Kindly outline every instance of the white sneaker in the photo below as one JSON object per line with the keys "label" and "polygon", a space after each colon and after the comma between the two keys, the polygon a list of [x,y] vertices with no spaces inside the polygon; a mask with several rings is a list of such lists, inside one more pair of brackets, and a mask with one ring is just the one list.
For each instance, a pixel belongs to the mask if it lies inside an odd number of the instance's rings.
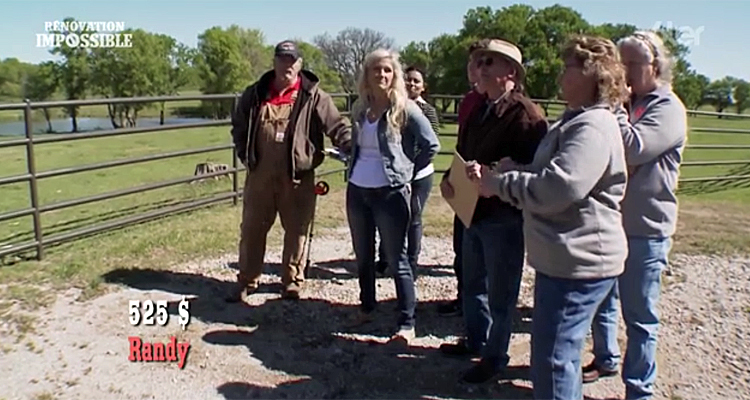
{"label": "white sneaker", "polygon": [[406,329],[401,329],[398,331],[391,337],[390,342],[393,343],[400,344],[408,346],[412,340],[414,340],[416,335],[413,327]]}

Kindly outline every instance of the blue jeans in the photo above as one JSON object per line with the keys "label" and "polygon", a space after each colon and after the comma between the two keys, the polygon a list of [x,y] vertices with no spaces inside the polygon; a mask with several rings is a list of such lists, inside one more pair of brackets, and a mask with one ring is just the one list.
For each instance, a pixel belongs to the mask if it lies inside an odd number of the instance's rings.
{"label": "blue jeans", "polygon": [[580,280],[556,278],[537,272],[534,290],[534,306],[532,318],[531,359],[531,377],[535,399],[570,400],[582,400],[582,388],[581,353],[590,324],[599,305],[612,289],[617,279],[616,277],[590,280]]}
{"label": "blue jeans", "polygon": [[463,234],[465,227],[463,223],[457,215],[454,215],[453,232],[453,239],[454,261],[453,267],[457,282],[457,299],[461,305],[462,304],[463,280],[463,260],[462,256]]}
{"label": "blue jeans", "polygon": [[619,368],[621,360],[619,345],[617,340],[619,308],[619,286],[616,281],[611,291],[604,299],[595,313],[592,325],[593,351],[595,357],[594,364],[600,368],[605,370],[614,371]]}
{"label": "blue jeans", "polygon": [[510,358],[507,354],[512,330],[512,320],[515,310],[519,293],[524,260],[523,220],[519,213],[508,212],[500,216],[491,216],[473,223],[469,228],[463,231],[462,257],[463,267],[463,310],[467,332],[467,343],[470,348],[480,351],[483,359],[499,369],[506,367]]}
{"label": "blue jeans", "polygon": [[[626,327],[627,344],[622,371],[622,377],[626,387],[626,400],[648,399],[653,396],[657,373],[656,358],[657,336],[659,325],[659,319],[657,307],[661,288],[661,276],[668,263],[668,256],[672,243],[671,238],[628,237],[629,254],[625,264],[625,270],[618,280],[620,303]],[[599,323],[595,323],[593,327],[599,334],[594,333],[594,357],[608,363],[609,354],[619,354],[617,342],[610,339],[617,337],[617,317],[607,312],[607,316],[597,316]],[[615,304],[617,292],[613,291],[604,302]]]}
{"label": "blue jeans", "polygon": [[399,187],[361,188],[349,182],[346,195],[347,215],[358,268],[361,307],[364,312],[373,312],[377,306],[376,294],[375,239],[376,228],[380,233],[384,246],[386,261],[395,267],[394,275],[399,313],[398,328],[414,328],[416,301],[414,278],[407,256],[406,247],[406,237],[410,216],[410,205],[411,189],[409,185]]}
{"label": "blue jeans", "polygon": [[[411,218],[407,234],[407,256],[415,277],[417,273],[418,260],[421,249],[421,243],[423,231],[422,216],[424,210],[432,188],[434,173],[412,182],[412,193],[410,202]],[[384,261],[386,260],[384,243],[381,238],[379,249],[379,258]]]}

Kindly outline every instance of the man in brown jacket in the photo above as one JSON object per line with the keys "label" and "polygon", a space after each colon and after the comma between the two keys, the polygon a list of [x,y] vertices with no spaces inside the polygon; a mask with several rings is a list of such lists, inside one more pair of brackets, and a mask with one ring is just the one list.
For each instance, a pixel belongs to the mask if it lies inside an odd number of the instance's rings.
{"label": "man in brown jacket", "polygon": [[324,140],[327,135],[336,147],[347,153],[350,147],[351,134],[350,125],[339,113],[331,97],[317,86],[319,79],[312,72],[302,69],[302,59],[294,42],[285,40],[275,47],[274,68],[245,90],[232,116],[232,134],[238,157],[247,168],[243,197],[243,209],[239,250],[239,265],[238,284],[229,297],[229,301],[241,301],[258,288],[264,262],[267,235],[279,214],[285,234],[281,267],[284,298],[298,298],[304,276],[303,254],[305,241],[313,216],[315,204],[314,171],[324,160]]}

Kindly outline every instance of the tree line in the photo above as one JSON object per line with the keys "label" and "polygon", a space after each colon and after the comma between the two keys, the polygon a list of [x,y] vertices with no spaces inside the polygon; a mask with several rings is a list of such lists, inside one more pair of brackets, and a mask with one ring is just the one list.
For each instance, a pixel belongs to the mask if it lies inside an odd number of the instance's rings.
{"label": "tree line", "polygon": [[[132,48],[70,48],[64,43],[50,50],[51,54],[59,56],[59,61],[49,61],[34,65],[11,58],[0,61],[0,99],[14,101],[27,98],[33,101],[42,101],[60,97],[71,100],[99,97],[108,98],[171,95],[187,90],[197,90],[205,94],[221,94],[239,92],[271,67],[274,43],[266,43],[263,31],[233,25],[226,28],[212,27],[199,34],[196,48],[190,48],[167,35],[148,32],[142,29],[129,29],[123,32],[132,34]],[[528,71],[526,87],[531,98],[555,99],[558,95],[557,77],[564,67],[558,51],[569,35],[579,33],[597,34],[616,41],[640,28],[629,24],[590,24],[573,8],[557,5],[536,9],[523,3],[497,9],[479,7],[468,10],[464,16],[462,29],[453,34],[443,34],[427,42],[412,42],[396,49],[395,41],[384,33],[367,28],[346,28],[333,36],[327,33],[316,36],[309,42],[297,39],[306,67],[320,77],[322,87],[330,93],[356,92],[356,78],[366,55],[378,47],[400,50],[403,64],[420,66],[425,71],[428,92],[438,94],[463,94],[468,88],[465,68],[469,43],[482,38],[500,37],[517,43],[523,52]],[[673,87],[689,109],[711,104],[719,112],[733,108],[740,114],[750,105],[750,83],[738,78],[728,76],[714,81],[696,71],[686,59],[690,49],[682,43],[680,30],[662,27],[658,30],[676,59]],[[108,114],[114,128],[135,126],[140,111],[153,104],[119,104],[108,106]],[[202,117],[225,118],[230,114],[232,102],[206,101],[196,111]],[[77,131],[77,107],[71,107],[65,111],[72,119],[73,131]],[[166,105],[160,103],[162,113]],[[44,111],[49,124],[49,114]]]}
{"label": "tree line", "polygon": [[[640,29],[649,29],[653,27],[638,27],[628,24],[609,24],[595,25],[587,22],[581,14],[572,8],[558,5],[537,9],[521,3],[494,10],[490,7],[480,7],[468,10],[463,19],[463,26],[456,34],[444,34],[433,39],[429,42],[412,42],[400,50],[405,63],[422,65],[427,74],[426,80],[433,93],[462,93],[467,87],[465,72],[466,49],[470,43],[478,38],[493,37],[505,38],[517,44],[523,53],[527,70],[526,88],[532,98],[545,99],[556,99],[559,92],[557,78],[563,68],[563,62],[559,57],[560,49],[570,35],[579,33],[594,34],[616,41]],[[673,88],[689,109],[695,109],[704,105],[713,105],[719,113],[732,106],[741,114],[750,104],[750,83],[738,78],[728,76],[714,81],[696,71],[687,60],[689,49],[683,42],[682,33],[678,29],[661,26],[658,31],[675,58]]]}

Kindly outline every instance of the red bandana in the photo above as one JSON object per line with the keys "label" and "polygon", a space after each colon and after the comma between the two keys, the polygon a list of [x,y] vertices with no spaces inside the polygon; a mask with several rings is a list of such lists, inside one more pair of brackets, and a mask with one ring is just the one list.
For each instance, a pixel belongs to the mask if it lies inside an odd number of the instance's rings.
{"label": "red bandana", "polygon": [[298,77],[294,84],[290,87],[285,89],[280,93],[271,83],[269,90],[265,103],[276,106],[280,105],[289,104],[293,103],[296,97],[296,95],[301,86],[301,79]]}

